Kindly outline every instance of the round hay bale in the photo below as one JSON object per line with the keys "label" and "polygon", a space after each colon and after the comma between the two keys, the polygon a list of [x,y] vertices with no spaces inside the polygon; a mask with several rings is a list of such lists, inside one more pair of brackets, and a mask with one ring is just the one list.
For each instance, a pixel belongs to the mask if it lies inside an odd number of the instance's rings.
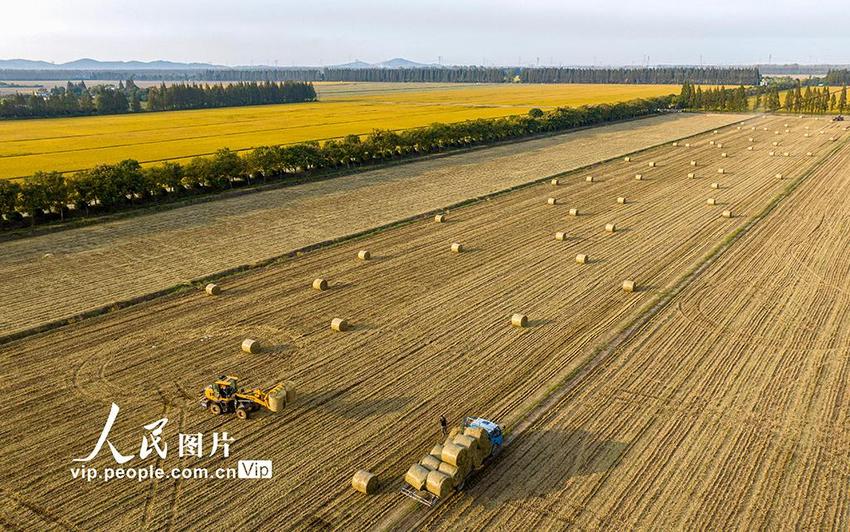
{"label": "round hay bale", "polygon": [[657,164],[653,161],[650,161],[648,164],[649,167],[655,167],[656,165]]}
{"label": "round hay bale", "polygon": [[585,254],[577,254],[575,260],[577,264],[586,264],[588,261],[588,256]]}
{"label": "round hay bale", "polygon": [[363,260],[370,260],[371,258],[371,253],[367,250],[360,250],[358,253],[358,259]]}
{"label": "round hay bale", "polygon": [[755,128],[757,127],[753,126],[752,125],[751,130],[755,131],[757,129]]}
{"label": "round hay bale", "polygon": [[340,332],[344,332],[349,329],[349,325],[346,319],[338,318],[333,318],[331,322],[331,327],[333,331]]}
{"label": "round hay bale", "polygon": [[779,144],[779,142],[777,141],[775,141],[771,144],[774,146],[778,146]]}
{"label": "round hay bale", "polygon": [[717,202],[715,198],[708,198],[706,201],[707,204],[712,206],[717,204]]}
{"label": "round hay bale", "polygon": [[469,450],[452,442],[448,442],[444,443],[441,458],[442,461],[450,464],[459,468],[464,468],[470,463]]}
{"label": "round hay bale", "polygon": [[748,140],[750,143],[754,142],[754,138],[753,137],[749,137]]}
{"label": "round hay bale", "polygon": [[358,470],[352,478],[352,488],[356,491],[369,495],[376,493],[379,487],[379,481],[377,476],[366,470]]}
{"label": "round hay bale", "polygon": [[635,177],[636,180],[642,180],[643,178],[642,174],[636,174]]}
{"label": "round hay bale", "polygon": [[719,168],[717,173],[720,174],[725,174],[725,169],[723,168]]}
{"label": "round hay bale", "polygon": [[718,130],[714,130],[713,133],[713,134],[717,134],[718,132]]}
{"label": "round hay bale", "polygon": [[555,235],[555,239],[559,241],[563,241],[567,239],[567,235],[568,236],[566,232],[556,232]]}
{"label": "round hay bale", "polygon": [[622,287],[623,291],[628,292],[630,293],[635,291],[636,287],[636,285],[634,281],[630,280],[624,280],[622,284]]}
{"label": "round hay bale", "polygon": [[748,146],[747,149],[749,151],[753,151],[753,146]]}
{"label": "round hay bale", "polygon": [[767,127],[763,127],[762,130],[764,131],[768,131],[768,128]]}
{"label": "round hay bale", "polygon": [[774,156],[775,154],[775,152],[774,151],[770,151],[769,154],[769,156]]}
{"label": "round hay bale", "polygon": [[685,146],[687,148],[689,148],[691,146],[690,143],[686,143]]}
{"label": "round hay bale", "polygon": [[221,293],[221,289],[219,285],[212,283],[210,283],[205,286],[205,292],[209,295],[216,296],[220,294]]}
{"label": "round hay bale", "polygon": [[428,492],[440,498],[443,498],[449,495],[454,487],[454,484],[452,478],[444,473],[435,470],[428,473],[426,480],[426,488]]}
{"label": "round hay bale", "polygon": [[696,174],[692,172],[689,172],[687,175],[688,178],[695,178],[696,176]]}
{"label": "round hay bale", "polygon": [[807,151],[806,156],[811,157],[813,156],[813,153],[812,152],[808,152]]}
{"label": "round hay bale", "polygon": [[328,284],[326,280],[321,278],[316,278],[312,283],[312,288],[315,290],[322,291],[327,289],[328,288]]}
{"label": "round hay bale", "polygon": [[574,217],[579,215],[579,212],[577,208],[570,208],[569,211],[569,215]]}
{"label": "round hay bale", "polygon": [[721,148],[723,147],[722,143],[719,143],[719,141],[716,145],[716,147]]}
{"label": "round hay bale", "polygon": [[594,182],[594,177],[592,176],[587,176],[585,179],[586,182]]}
{"label": "round hay bale", "polygon": [[514,313],[511,318],[511,326],[518,328],[523,328],[527,327],[528,319],[526,315],[518,313]]}
{"label": "round hay bale", "polygon": [[546,202],[550,205],[556,205],[557,203],[557,199],[553,197],[549,197]]}
{"label": "round hay bale", "polygon": [[714,140],[710,140],[709,143],[711,145],[715,145],[715,141]]}
{"label": "round hay bale", "polygon": [[623,158],[625,162],[629,162],[631,161],[631,157],[627,156]]}
{"label": "round hay bale", "polygon": [[722,152],[721,155],[721,157],[725,158],[729,156],[727,154],[726,152]]}
{"label": "round hay bale", "polygon": [[555,186],[559,185],[559,180],[557,179],[552,179],[550,182],[551,185]]}
{"label": "round hay bale", "polygon": [[425,486],[428,475],[431,472],[426,468],[417,463],[411,466],[405,475],[404,480],[416,490],[420,490]]}
{"label": "round hay bale", "polygon": [[834,137],[829,137],[829,141],[834,141],[837,139]]}
{"label": "round hay bale", "polygon": [[674,141],[672,144],[673,147],[678,147],[678,142]]}
{"label": "round hay bale", "polygon": [[468,472],[446,462],[441,462],[438,471],[448,476],[452,479],[452,484],[455,488],[462,482]]}
{"label": "round hay bale", "polygon": [[789,152],[783,152],[783,156],[787,157],[791,155],[790,154]]}
{"label": "round hay bale", "polygon": [[419,464],[433,472],[438,469],[441,462],[440,458],[428,454],[420,460]]}
{"label": "round hay bale", "polygon": [[809,133],[805,133],[804,136],[805,137],[807,138],[811,136],[810,135]]}
{"label": "round hay bale", "polygon": [[691,160],[690,163],[690,165],[695,167],[696,165],[697,167],[697,161],[695,160]]}
{"label": "round hay bale", "polygon": [[788,123],[785,123],[784,126],[786,128],[790,127]]}
{"label": "round hay bale", "polygon": [[261,346],[259,342],[255,340],[251,339],[244,339],[241,345],[241,350],[246,353],[255,354],[259,353],[261,350]]}
{"label": "round hay bale", "polygon": [[626,198],[624,197],[618,197],[617,199],[617,203],[620,204],[626,204]]}
{"label": "round hay bale", "polygon": [[722,213],[722,217],[727,218],[732,218],[732,212],[729,210],[724,210]]}
{"label": "round hay bale", "polygon": [[605,231],[611,233],[617,232],[616,231],[616,224],[612,223],[609,223],[605,225]]}
{"label": "round hay bale", "polygon": [[437,223],[441,223],[445,222],[446,218],[447,217],[443,214],[437,214],[436,216],[435,214],[434,221]]}
{"label": "round hay bale", "polygon": [[432,448],[429,453],[432,457],[433,456],[439,460],[441,460],[441,458],[443,446],[442,444],[435,444]]}
{"label": "round hay bale", "polygon": [[451,246],[451,251],[454,253],[459,253],[463,252],[463,245],[459,243],[452,243]]}
{"label": "round hay bale", "polygon": [[779,173],[775,174],[775,177],[779,179],[782,179],[783,178],[783,174],[782,173]]}

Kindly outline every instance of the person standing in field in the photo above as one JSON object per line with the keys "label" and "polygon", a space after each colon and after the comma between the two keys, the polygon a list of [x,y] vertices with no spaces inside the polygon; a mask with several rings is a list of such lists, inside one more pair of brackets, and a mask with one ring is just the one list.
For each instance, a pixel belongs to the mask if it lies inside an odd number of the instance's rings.
{"label": "person standing in field", "polygon": [[447,424],[447,420],[445,416],[441,414],[439,419],[441,431],[443,437],[446,437],[448,433]]}

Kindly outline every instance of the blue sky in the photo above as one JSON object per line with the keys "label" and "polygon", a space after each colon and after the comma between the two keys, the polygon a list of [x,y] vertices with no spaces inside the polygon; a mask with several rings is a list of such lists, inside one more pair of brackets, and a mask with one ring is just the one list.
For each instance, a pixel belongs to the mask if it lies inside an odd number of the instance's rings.
{"label": "blue sky", "polygon": [[0,58],[25,58],[61,62],[84,57],[106,60],[162,59],[230,64],[328,65],[359,59],[372,62],[399,56],[422,62],[501,65],[530,64],[618,64],[671,63],[739,64],[759,62],[850,63],[850,9],[845,1],[825,0],[816,2],[776,0],[762,2],[718,0],[667,1],[643,0],[634,2],[619,0],[570,2],[527,0],[383,1],[167,0],[120,1],[108,0],[39,0],[32,2],[4,2],[0,24]]}

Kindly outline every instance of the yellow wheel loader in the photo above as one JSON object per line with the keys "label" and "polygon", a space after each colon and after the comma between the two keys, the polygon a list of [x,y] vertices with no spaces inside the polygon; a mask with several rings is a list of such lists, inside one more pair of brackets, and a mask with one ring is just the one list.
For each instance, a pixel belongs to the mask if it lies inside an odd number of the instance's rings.
{"label": "yellow wheel loader", "polygon": [[278,412],[284,408],[286,404],[295,400],[295,388],[293,382],[287,382],[279,384],[267,391],[258,388],[247,390],[238,386],[238,376],[221,376],[204,390],[204,395],[200,403],[202,408],[206,409],[215,415],[220,415],[226,413],[235,413],[238,418],[247,419],[251,412],[264,408],[272,412]]}

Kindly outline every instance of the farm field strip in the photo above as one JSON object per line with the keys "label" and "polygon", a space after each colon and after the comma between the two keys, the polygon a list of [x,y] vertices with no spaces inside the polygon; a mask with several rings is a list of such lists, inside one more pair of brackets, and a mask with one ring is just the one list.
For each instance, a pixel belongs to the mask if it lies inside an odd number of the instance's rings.
{"label": "farm field strip", "polygon": [[605,126],[552,137],[415,162],[297,186],[248,194],[19,240],[0,243],[0,293],[4,293],[4,305],[0,306],[0,336],[171,287],[184,281],[278,256],[311,244],[348,235],[566,171],[742,119],[742,115],[675,115]]}
{"label": "farm field strip", "polygon": [[541,529],[572,527],[587,528],[681,529],[687,527],[786,529],[846,529],[850,524],[847,478],[850,474],[850,408],[845,400],[850,368],[847,357],[850,339],[850,145],[845,141],[840,151],[709,268],[525,434],[503,456],[472,490],[435,511],[422,523],[423,529],[470,529],[526,527]]}
{"label": "farm field strip", "polygon": [[[773,133],[759,132],[759,150],[745,151],[747,132],[730,128],[692,140],[692,148],[664,146],[643,152],[628,163],[618,159],[565,178],[563,186],[536,185],[452,211],[446,224],[422,221],[330,247],[221,281],[226,291],[217,299],[197,293],[169,296],[3,346],[0,371],[11,376],[9,406],[4,406],[0,463],[8,464],[24,453],[41,467],[15,469],[6,483],[16,496],[51,515],[64,514],[70,522],[96,527],[115,520],[114,497],[126,500],[118,528],[174,524],[188,528],[261,521],[271,526],[365,528],[402,503],[397,480],[438,436],[437,416],[444,412],[452,421],[473,413],[509,424],[553,383],[579,365],[658,293],[665,290],[713,247],[780,193],[788,183],[773,176],[779,171],[794,179],[820,159],[803,155],[807,150],[823,154],[832,146],[822,134],[807,138],[795,131],[783,136],[794,157],[769,157],[764,143]],[[111,401],[122,404],[122,416],[109,439],[121,449],[136,443],[137,427],[167,414],[185,432],[207,432],[225,427],[236,438],[235,457],[273,459],[276,477],[264,485],[232,492],[224,506],[216,483],[162,481],[151,487],[138,484],[74,483],[65,470],[67,457],[87,453]],[[285,378],[298,382],[302,399],[280,414],[239,422],[230,418],[214,418],[197,408],[195,395],[211,377],[224,371],[240,375],[246,385],[266,385]],[[350,491],[349,476],[361,466],[378,473],[388,485],[380,494],[366,499]],[[244,337],[257,338],[270,347],[261,355],[244,355],[237,348]],[[347,334],[333,334],[328,327],[331,317],[350,318],[355,328]],[[507,325],[511,312],[528,313],[532,327],[519,332]],[[576,434],[549,433],[549,445],[568,449]],[[310,290],[309,283],[318,276],[328,278],[332,287],[323,293]],[[61,407],[70,397],[87,406],[72,417]],[[138,396],[141,376],[156,388],[153,399]],[[644,289],[625,295],[618,286],[628,276]],[[732,157],[724,160],[708,140],[721,139]],[[469,251],[454,256],[447,250],[451,241],[463,242]],[[355,257],[358,249],[370,249],[375,259],[359,263]],[[27,440],[12,437],[16,427],[34,427]],[[687,179],[691,158],[700,162],[698,179]],[[623,230],[606,235],[603,224],[613,221]],[[575,264],[576,253],[588,253],[590,264]],[[724,205],[705,205],[708,194],[715,194]],[[720,210],[731,207],[738,216],[721,219]],[[554,241],[557,230],[567,230],[570,240]],[[714,180],[727,184],[718,192],[707,187]],[[569,207],[580,208],[584,215],[567,217]],[[546,205],[549,195],[564,200],[557,206]],[[773,128],[781,119],[758,120]],[[599,178],[599,182],[584,182],[586,174]],[[86,505],[73,504],[76,497],[85,497]],[[719,164],[731,173],[717,176]],[[618,206],[616,196],[632,199]],[[640,171],[648,180],[634,180]]]}
{"label": "farm field strip", "polygon": [[366,134],[375,129],[406,129],[425,126],[435,122],[450,122],[523,114],[533,107],[548,109],[560,106],[577,106],[596,103],[610,103],[645,97],[660,96],[676,92],[676,87],[668,85],[476,85],[412,84],[402,91],[393,84],[318,84],[319,102],[140,114],[25,120],[0,121],[0,178],[25,176],[39,170],[77,171],[102,163],[113,163],[130,157],[144,162],[182,159],[211,153],[223,146],[242,151],[262,145],[283,144],[340,137],[350,134]]}

